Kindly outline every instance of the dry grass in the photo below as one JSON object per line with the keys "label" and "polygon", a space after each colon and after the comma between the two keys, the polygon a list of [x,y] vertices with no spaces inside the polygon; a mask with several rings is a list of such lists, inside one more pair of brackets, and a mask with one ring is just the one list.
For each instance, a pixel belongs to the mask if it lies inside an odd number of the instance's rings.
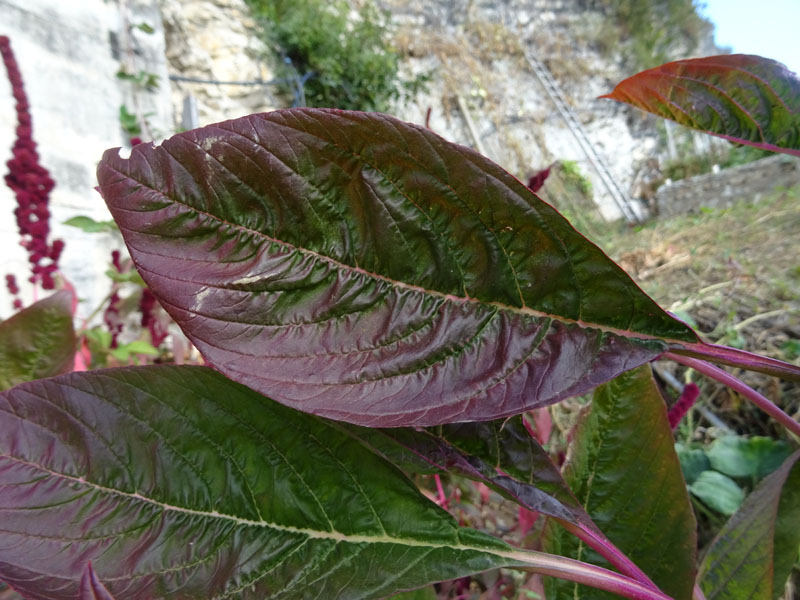
{"label": "dry grass", "polygon": [[[743,203],[726,210],[707,210],[695,215],[662,220],[600,240],[600,245],[632,275],[646,292],[667,309],[692,322],[708,341],[739,347],[800,365],[796,344],[800,344],[800,185],[791,189],[779,191],[756,205]],[[748,403],[721,386],[703,381],[704,404],[738,433],[784,436],[784,432]],[[790,414],[800,417],[800,385],[757,374],[738,373],[748,383],[778,403]],[[702,420],[687,435],[705,441],[716,433]]]}

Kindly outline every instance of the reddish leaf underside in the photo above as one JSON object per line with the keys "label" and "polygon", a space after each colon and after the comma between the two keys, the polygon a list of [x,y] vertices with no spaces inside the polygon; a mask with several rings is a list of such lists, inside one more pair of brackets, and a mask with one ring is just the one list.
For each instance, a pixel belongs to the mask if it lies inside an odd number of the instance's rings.
{"label": "reddish leaf underside", "polygon": [[624,102],[686,126],[719,136],[734,142],[800,156],[800,79],[783,65],[773,60],[752,55],[734,54],[671,62],[639,73],[619,83],[612,93],[604,97]]}
{"label": "reddish leaf underside", "polygon": [[499,418],[581,393],[659,355],[667,348],[698,341],[690,328],[668,316],[609,259],[519,181],[488,160],[429,131],[383,115],[318,109],[292,109],[242,118],[180,134],[155,147],[145,143],[133,149],[130,160],[108,150],[98,168],[99,188],[122,232],[135,263],[149,287],[209,362],[224,374],[297,409],[369,426],[425,425]]}

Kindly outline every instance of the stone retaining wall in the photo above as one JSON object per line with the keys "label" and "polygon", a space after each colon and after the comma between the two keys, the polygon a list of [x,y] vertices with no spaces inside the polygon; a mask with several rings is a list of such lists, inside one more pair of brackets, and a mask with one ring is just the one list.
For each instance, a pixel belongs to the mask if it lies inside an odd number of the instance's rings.
{"label": "stone retaining wall", "polygon": [[725,208],[742,201],[758,202],[763,196],[769,194],[782,187],[800,186],[800,159],[786,155],[780,154],[740,166],[679,181],[659,188],[656,193],[656,205],[660,216],[668,216],[698,212],[702,207],[711,208]]}

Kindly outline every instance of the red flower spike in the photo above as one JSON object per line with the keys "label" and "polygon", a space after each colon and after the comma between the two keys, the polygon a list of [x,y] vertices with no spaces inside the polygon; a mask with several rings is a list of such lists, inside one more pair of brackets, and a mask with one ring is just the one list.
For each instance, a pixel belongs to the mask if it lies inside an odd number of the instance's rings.
{"label": "red flower spike", "polygon": [[688,412],[694,404],[699,396],[700,392],[698,387],[695,383],[691,382],[685,385],[680,397],[670,409],[668,413],[669,426],[674,430],[682,419]]}
{"label": "red flower spike", "polygon": [[[12,157],[7,163],[9,171],[4,179],[9,188],[15,193],[18,207],[14,212],[23,247],[28,251],[32,275],[30,281],[35,284],[40,282],[44,289],[52,289],[56,286],[53,275],[58,269],[58,261],[64,246],[63,240],[56,240],[49,246],[49,194],[55,184],[48,172],[39,162],[39,158],[32,135],[30,108],[24,89],[20,71],[7,36],[0,36],[0,53],[4,62],[15,100],[18,125],[16,129],[17,138],[12,148]],[[47,258],[51,261],[46,265],[41,265],[41,261]]]}

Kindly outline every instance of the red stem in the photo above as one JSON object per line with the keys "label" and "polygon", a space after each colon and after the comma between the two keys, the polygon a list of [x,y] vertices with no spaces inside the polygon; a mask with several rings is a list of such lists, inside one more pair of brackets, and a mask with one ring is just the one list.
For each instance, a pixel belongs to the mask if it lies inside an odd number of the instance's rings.
{"label": "red stem", "polygon": [[606,569],[564,557],[531,551],[503,553],[510,558],[514,558],[528,564],[522,569],[586,585],[610,592],[634,600],[672,600],[669,596],[658,590]]}
{"label": "red stem", "polygon": [[770,357],[766,357],[743,350],[702,342],[690,344],[684,344],[678,348],[673,348],[669,354],[673,357],[677,355],[699,358],[716,363],[741,368],[745,370],[760,372],[792,381],[800,381],[800,367]]}
{"label": "red stem", "polygon": [[796,436],[800,437],[800,424],[771,401],[734,376],[719,368],[704,361],[670,352],[665,354],[664,356],[693,369],[711,378],[716,380],[746,397],[773,418],[782,424]]}
{"label": "red stem", "polygon": [[560,524],[569,532],[576,536],[606,559],[613,566],[623,574],[654,590],[658,590],[656,584],[629,558],[601,533],[591,531],[580,526],[566,521],[559,520]]}
{"label": "red stem", "polygon": [[442,485],[440,475],[435,473],[434,477],[436,484],[439,500],[439,505],[445,508],[448,502],[447,498]]}

